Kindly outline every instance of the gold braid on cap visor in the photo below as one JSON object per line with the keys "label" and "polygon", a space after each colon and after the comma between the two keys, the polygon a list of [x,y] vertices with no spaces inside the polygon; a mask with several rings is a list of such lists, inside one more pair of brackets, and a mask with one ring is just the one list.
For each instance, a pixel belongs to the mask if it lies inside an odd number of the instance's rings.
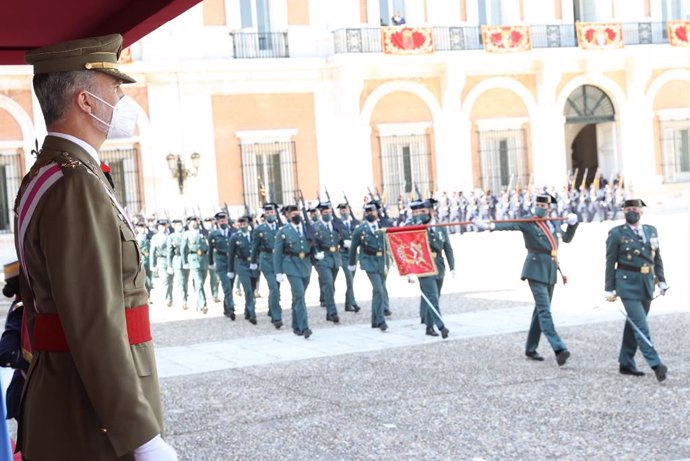
{"label": "gold braid on cap visor", "polygon": [[117,71],[118,65],[117,63],[107,62],[89,62],[84,64],[84,67],[89,70],[94,69],[116,69]]}

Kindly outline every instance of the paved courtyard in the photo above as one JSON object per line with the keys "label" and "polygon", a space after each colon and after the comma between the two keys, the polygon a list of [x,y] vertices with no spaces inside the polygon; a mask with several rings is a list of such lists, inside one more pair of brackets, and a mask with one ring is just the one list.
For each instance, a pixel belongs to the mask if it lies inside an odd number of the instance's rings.
{"label": "paved courtyard", "polygon": [[[525,334],[533,305],[527,284],[518,280],[525,252],[520,234],[510,232],[454,235],[452,239],[458,268],[455,278],[446,277],[441,304],[451,336],[446,340],[428,337],[418,319],[419,287],[391,272],[388,285],[393,313],[386,334],[370,328],[370,286],[364,273],[356,276],[356,297],[363,310],[357,314],[342,312],[344,280],[336,281],[341,325],[325,322],[325,309],[318,307],[318,286],[315,273],[308,291],[310,325],[315,334],[307,341],[289,330],[275,330],[265,315],[267,298],[265,281],[261,286],[262,298],[258,300],[259,325],[224,318],[220,304],[212,305],[208,315],[163,306],[154,289],[152,309],[153,330],[164,404],[167,439],[177,448],[181,460],[379,460],[632,459],[676,460],[690,458],[690,249],[688,209],[649,212],[645,221],[657,225],[670,291],[654,302],[650,316],[651,337],[670,371],[667,381],[661,385],[638,354],[638,366],[648,374],[638,379],[618,374],[617,355],[624,321],[620,304],[603,301],[604,241],[612,222],[581,225],[572,244],[563,244],[559,256],[570,283],[556,286],[553,313],[558,331],[573,354],[565,367],[559,368],[545,340],[539,348],[546,362],[529,362],[523,357]],[[288,307],[289,290],[283,286],[283,308]],[[240,313],[243,299],[235,297]],[[0,254],[11,254],[4,244]]]}

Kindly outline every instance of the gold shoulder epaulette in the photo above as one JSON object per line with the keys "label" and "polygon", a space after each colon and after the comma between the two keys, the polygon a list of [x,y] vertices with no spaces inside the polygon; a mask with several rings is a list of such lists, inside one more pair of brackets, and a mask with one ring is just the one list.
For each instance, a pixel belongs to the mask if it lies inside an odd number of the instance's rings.
{"label": "gold shoulder epaulette", "polygon": [[57,164],[64,168],[76,168],[80,166],[81,162],[72,157],[68,152],[63,151],[55,160]]}

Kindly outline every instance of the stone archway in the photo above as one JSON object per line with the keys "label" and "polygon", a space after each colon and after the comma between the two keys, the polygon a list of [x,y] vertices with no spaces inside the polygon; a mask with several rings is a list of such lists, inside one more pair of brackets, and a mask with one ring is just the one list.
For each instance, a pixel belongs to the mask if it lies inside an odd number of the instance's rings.
{"label": "stone archway", "polygon": [[583,184],[586,188],[592,183],[598,171],[605,178],[612,176],[618,172],[616,149],[615,109],[611,100],[607,94],[597,86],[585,84],[573,90],[565,101],[564,114],[566,121],[565,131],[566,150],[569,154],[567,161],[568,168],[574,176],[571,181],[576,187]]}

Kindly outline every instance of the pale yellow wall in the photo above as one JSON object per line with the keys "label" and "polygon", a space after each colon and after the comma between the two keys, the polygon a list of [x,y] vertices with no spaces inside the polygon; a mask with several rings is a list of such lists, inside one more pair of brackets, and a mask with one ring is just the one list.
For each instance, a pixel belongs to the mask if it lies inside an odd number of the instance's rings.
{"label": "pale yellow wall", "polygon": [[359,5],[360,17],[360,21],[363,25],[368,23],[368,17],[367,0],[360,0]]}
{"label": "pale yellow wall", "polygon": [[204,0],[202,4],[203,12],[203,24],[208,26],[211,25],[225,25],[226,21],[225,4],[224,0]]}
{"label": "pale yellow wall", "polygon": [[287,0],[288,12],[288,26],[301,26],[310,24],[309,17],[309,9],[308,0]]}
{"label": "pale yellow wall", "polygon": [[[251,94],[249,95],[216,95],[212,97],[212,105],[214,125],[219,198],[219,203],[242,203],[243,193],[239,139],[235,136],[236,131],[260,130],[298,129],[294,138],[296,153],[298,185],[304,192],[319,190],[318,155],[316,141],[313,94]],[[326,158],[327,152],[321,155]]]}
{"label": "pale yellow wall", "polygon": [[690,81],[671,80],[664,85],[657,93],[653,103],[653,109],[655,110],[675,108],[688,108],[690,105]]}
{"label": "pale yellow wall", "polygon": [[[12,115],[4,110],[0,108],[0,140],[22,140],[22,135],[20,126]],[[24,90],[8,90],[0,91],[0,95],[4,96],[12,100],[16,103],[27,113],[30,118],[33,118],[32,99],[31,90],[28,89]]]}
{"label": "pale yellow wall", "polygon": [[471,119],[478,119],[502,117],[528,117],[528,110],[521,98],[515,92],[505,89],[491,89],[484,92],[476,101],[471,110]]}

